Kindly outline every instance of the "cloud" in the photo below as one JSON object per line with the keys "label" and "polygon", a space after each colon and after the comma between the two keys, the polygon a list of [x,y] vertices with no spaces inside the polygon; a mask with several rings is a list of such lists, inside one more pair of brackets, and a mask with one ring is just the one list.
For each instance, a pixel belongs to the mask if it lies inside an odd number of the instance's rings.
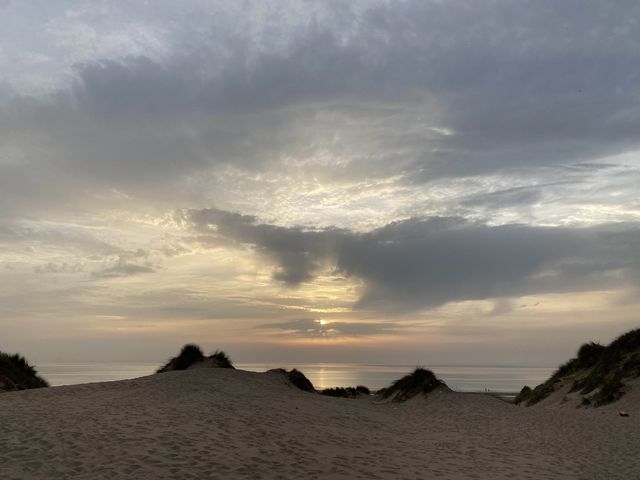
{"label": "cloud", "polygon": [[149,253],[141,249],[130,252],[124,252],[119,254],[117,260],[112,264],[97,271],[91,273],[94,278],[107,278],[126,277],[155,272],[156,268],[148,259]]}
{"label": "cloud", "polygon": [[[464,1],[442,2],[409,1],[398,3],[379,3],[363,10],[349,8],[348,3],[334,2],[324,24],[280,26],[286,45],[259,50],[252,46],[250,36],[236,36],[220,45],[224,55],[210,49],[186,49],[164,61],[135,57],[86,63],[78,68],[74,97],[81,107],[105,115],[146,117],[166,113],[246,114],[312,104],[320,111],[335,111],[335,104],[342,105],[345,125],[357,119],[371,140],[381,133],[404,144],[403,148],[386,141],[387,160],[403,151],[415,180],[444,175],[465,175],[504,168],[579,161],[639,147],[635,134],[640,124],[640,111],[626,100],[638,93],[628,66],[637,63],[640,37],[633,32],[630,14],[615,3],[586,7],[581,3],[559,4],[547,1],[525,6],[509,2],[481,3]],[[394,116],[395,122],[382,131],[367,131],[367,126],[376,123],[381,112],[363,112],[359,106],[368,104],[413,107],[414,115]],[[572,16],[571,35],[567,35],[564,14]],[[348,149],[350,131],[336,145]],[[425,137],[429,130],[453,133]],[[294,126],[296,115],[282,120]],[[417,126],[422,135],[406,134]],[[473,22],[473,31],[460,27]],[[207,42],[205,36],[192,41]]]}
{"label": "cloud", "polygon": [[0,243],[13,249],[17,246],[23,248],[31,246],[55,247],[85,255],[112,255],[120,253],[121,249],[99,238],[94,229],[86,228],[76,225],[52,222],[20,221],[0,221]]}
{"label": "cloud", "polygon": [[197,110],[199,86],[191,72],[165,66],[144,56],[139,56],[113,60],[107,59],[85,64],[80,64],[73,66],[78,77],[72,87],[72,98],[82,110],[96,113],[100,116],[150,116],[172,114],[185,110],[192,111]]}
{"label": "cloud", "polygon": [[[162,37],[162,56],[135,48],[100,51],[102,56],[85,55],[68,73],[69,83],[48,96],[15,96],[0,111],[1,140],[13,148],[7,158],[15,164],[0,166],[0,196],[4,210],[12,203],[43,208],[52,201],[77,203],[86,190],[116,189],[138,197],[186,202],[195,178],[229,164],[250,172],[270,172],[315,167],[331,183],[360,178],[397,178],[401,184],[423,184],[442,178],[517,172],[523,176],[550,165],[571,165],[639,148],[640,110],[630,99],[638,96],[635,66],[640,59],[640,36],[632,23],[640,7],[632,3],[604,2],[597,3],[540,1],[527,6],[507,1],[481,2],[458,0],[443,2],[410,0],[402,2],[332,2],[318,6],[291,1],[291,12],[249,1],[238,18],[237,6],[222,4],[211,10],[191,1],[178,8],[164,2],[153,15],[147,9],[128,7],[140,30],[171,32]],[[80,13],[69,17],[94,29],[115,29],[127,8],[116,2],[99,15]],[[180,26],[172,18],[188,18],[195,28]],[[126,31],[124,45],[135,44]]]}
{"label": "cloud", "polygon": [[48,263],[34,267],[34,273],[53,274],[64,274],[69,273],[73,274],[84,271],[84,267],[81,263],[69,264],[65,262],[60,263],[48,262]]}
{"label": "cloud", "polygon": [[148,265],[140,265],[120,260],[114,265],[98,272],[94,272],[92,275],[97,278],[107,278],[124,277],[155,272],[154,268]]}
{"label": "cloud", "polygon": [[507,314],[513,311],[517,307],[512,300],[501,298],[497,298],[494,302],[492,310],[488,314],[492,316],[497,316]]}
{"label": "cloud", "polygon": [[600,226],[592,228],[536,227],[517,224],[497,226],[491,226],[458,218],[415,218],[391,223],[383,227],[362,233],[341,229],[306,229],[302,227],[285,227],[260,223],[256,217],[232,213],[214,209],[186,211],[185,220],[198,233],[201,242],[231,242],[252,247],[275,263],[274,278],[291,286],[310,281],[322,270],[363,280],[364,287],[356,306],[368,309],[406,311],[423,308],[434,308],[450,302],[514,296],[536,293],[584,290],[621,287],[636,278],[640,269],[640,257],[635,246],[640,238],[640,228],[637,224]]}
{"label": "cloud", "polygon": [[475,207],[481,206],[495,209],[515,206],[528,205],[538,202],[544,198],[543,192],[550,187],[565,186],[577,183],[574,181],[562,181],[558,182],[554,182],[538,185],[531,185],[511,188],[471,195],[459,203],[464,206]]}
{"label": "cloud", "polygon": [[256,217],[213,209],[193,210],[186,212],[184,219],[193,228],[202,235],[199,240],[206,243],[224,243],[247,244],[255,246],[259,251],[275,259],[280,268],[273,273],[274,278],[292,286],[311,280],[314,274],[332,255],[336,247],[332,242],[340,242],[349,237],[348,231],[338,229],[310,230],[299,228],[288,228],[265,224],[258,224]]}
{"label": "cloud", "polygon": [[381,335],[397,332],[401,327],[396,323],[384,322],[345,322],[327,321],[316,319],[298,319],[285,322],[269,323],[256,326],[259,329],[280,331],[287,334],[301,337],[316,338],[347,337],[351,337]]}

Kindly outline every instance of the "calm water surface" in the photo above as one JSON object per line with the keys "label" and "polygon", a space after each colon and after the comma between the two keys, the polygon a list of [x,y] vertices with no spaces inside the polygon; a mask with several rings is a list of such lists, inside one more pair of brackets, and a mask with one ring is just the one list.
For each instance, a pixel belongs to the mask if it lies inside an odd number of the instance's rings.
{"label": "calm water surface", "polygon": [[[268,364],[235,364],[238,369],[254,371],[265,371],[272,368],[297,368],[303,372],[318,389],[339,386],[348,386],[365,385],[374,390],[385,387],[395,380],[412,371],[415,366],[403,365],[329,364]],[[535,386],[546,380],[554,369],[550,367],[497,367],[475,366],[429,366],[433,371],[453,389],[459,391],[483,391],[487,389],[497,392],[518,392],[524,385]],[[68,364],[37,364],[38,372],[54,386],[128,379],[152,374],[159,366],[154,363],[94,363]]]}

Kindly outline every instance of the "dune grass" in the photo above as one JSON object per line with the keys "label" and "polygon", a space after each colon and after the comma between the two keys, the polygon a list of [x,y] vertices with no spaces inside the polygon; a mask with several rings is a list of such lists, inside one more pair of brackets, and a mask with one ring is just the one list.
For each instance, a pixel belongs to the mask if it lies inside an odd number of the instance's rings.
{"label": "dune grass", "polygon": [[230,358],[223,350],[217,350],[207,358],[197,344],[185,344],[182,348],[178,356],[171,358],[165,365],[158,369],[156,373],[160,373],[177,370],[185,370],[197,363],[202,362],[208,359],[213,360],[211,366],[221,368],[234,368]]}
{"label": "dune grass", "polygon": [[533,389],[524,401],[529,406],[536,404],[554,392],[565,377],[576,377],[569,392],[575,392],[579,391],[581,395],[591,395],[583,398],[582,405],[599,406],[616,401],[625,393],[624,380],[628,378],[635,378],[640,377],[640,329],[634,329],[622,335],[607,346],[592,342],[584,344],[579,348],[576,357],[561,365],[547,381]]}
{"label": "dune grass", "polygon": [[317,393],[317,392],[311,381],[300,371],[295,368],[289,371],[283,368],[276,368],[267,371],[267,373],[277,372],[279,374],[284,376],[288,381],[291,384],[295,387],[301,390],[309,392]]}
{"label": "dune grass", "polygon": [[370,395],[370,390],[365,386],[360,385],[356,387],[335,387],[324,389],[320,393],[324,395],[333,397],[350,398],[355,398],[361,395]]}
{"label": "dune grass", "polygon": [[230,358],[225,352],[220,350],[216,350],[209,358],[215,359],[217,361],[219,368],[235,368],[232,363]]}
{"label": "dune grass", "polygon": [[311,392],[316,392],[316,391],[312,383],[303,373],[298,370],[294,368],[287,373],[287,377],[290,382],[295,386],[300,389],[304,391]]}
{"label": "dune grass", "polygon": [[22,356],[18,354],[8,354],[0,351],[0,375],[4,380],[6,387],[19,390],[48,387],[48,382],[38,375],[36,369]]}
{"label": "dune grass", "polygon": [[517,405],[528,400],[531,396],[532,392],[532,389],[528,386],[524,386],[516,397],[515,396],[514,403]]}
{"label": "dune grass", "polygon": [[389,387],[377,392],[384,398],[392,398],[397,401],[403,401],[413,397],[419,394],[427,394],[435,390],[440,387],[448,388],[444,382],[438,379],[432,371],[418,367],[411,373],[397,380]]}

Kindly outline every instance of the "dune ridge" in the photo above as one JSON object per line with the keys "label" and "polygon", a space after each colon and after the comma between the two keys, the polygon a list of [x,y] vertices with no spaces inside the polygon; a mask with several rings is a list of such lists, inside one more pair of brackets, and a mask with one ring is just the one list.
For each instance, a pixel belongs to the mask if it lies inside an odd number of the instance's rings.
{"label": "dune ridge", "polygon": [[598,407],[617,402],[631,391],[637,390],[640,383],[640,329],[634,329],[618,337],[607,346],[594,342],[583,344],[579,349],[575,357],[560,366],[548,380],[532,389],[526,385],[516,398],[514,403],[528,406],[541,405],[556,405],[576,407]]}
{"label": "dune ridge", "polygon": [[439,388],[426,395],[416,395],[404,402],[382,401],[372,396],[356,400],[319,395],[292,387],[284,376],[275,372],[259,373],[217,368],[173,371],[132,380],[59,387],[7,393],[0,396],[0,423],[7,434],[0,435],[0,479],[200,479],[204,478],[325,479],[376,479],[419,478],[480,479],[534,478],[538,479],[631,478],[638,473],[638,415],[621,419],[610,406],[601,407],[606,415],[592,409],[522,409],[490,396],[458,393]]}

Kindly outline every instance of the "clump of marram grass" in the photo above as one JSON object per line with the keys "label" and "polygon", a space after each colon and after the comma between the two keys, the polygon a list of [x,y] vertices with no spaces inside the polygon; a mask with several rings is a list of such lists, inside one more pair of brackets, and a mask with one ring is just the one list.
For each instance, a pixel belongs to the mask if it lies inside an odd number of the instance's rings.
{"label": "clump of marram grass", "polygon": [[563,364],[556,370],[552,376],[555,379],[559,379],[574,374],[579,371],[593,367],[599,360],[607,347],[595,342],[590,342],[582,345],[578,350],[576,358],[571,359]]}
{"label": "clump of marram grass", "polygon": [[574,379],[569,393],[578,392],[582,395],[590,395],[582,398],[582,406],[599,406],[616,401],[625,393],[624,380],[628,378],[635,378],[640,376],[640,329],[636,329],[622,335],[607,346],[592,342],[582,345],[577,352],[577,356],[559,367],[547,381],[535,388],[527,398],[526,402],[527,406],[534,405],[556,391],[566,377]]}
{"label": "clump of marram grass", "polygon": [[606,380],[604,384],[601,386],[599,391],[590,399],[592,405],[596,407],[617,401],[625,392],[624,384],[622,382],[620,378],[614,375],[614,376]]}
{"label": "clump of marram grass", "polygon": [[186,344],[181,350],[178,356],[171,358],[164,366],[157,370],[157,374],[169,371],[181,370],[185,370],[197,364],[209,361],[205,366],[221,368],[234,368],[228,355],[224,352],[220,350],[216,350],[211,356],[205,357],[200,347],[195,344]]}
{"label": "clump of marram grass", "polygon": [[220,368],[234,368],[231,361],[229,357],[225,352],[220,350],[216,350],[209,358],[214,359],[217,363]]}
{"label": "clump of marram grass", "polygon": [[[583,378],[574,382],[572,391],[580,390],[581,395],[587,395],[596,391],[589,399],[591,406],[601,406],[618,400],[625,392],[623,380],[629,377],[637,377],[640,373],[640,329],[635,329],[619,337],[606,347],[602,347],[592,365],[590,372]],[[587,345],[582,345],[581,350]]]}
{"label": "clump of marram grass", "polygon": [[316,392],[316,391],[312,383],[303,373],[298,370],[294,368],[287,373],[287,377],[290,382],[295,386],[301,390],[309,392]]}
{"label": "clump of marram grass", "polygon": [[589,342],[582,345],[577,352],[578,368],[589,368],[595,365],[600,359],[607,347],[596,342]]}
{"label": "clump of marram grass", "polygon": [[438,379],[432,371],[422,368],[416,368],[412,373],[395,381],[390,387],[381,390],[379,393],[383,398],[393,398],[394,401],[402,401],[407,400],[419,394],[427,394],[441,387],[448,388],[444,382]]}
{"label": "clump of marram grass", "polygon": [[514,404],[518,405],[519,404],[528,400],[530,397],[532,393],[532,389],[528,386],[524,386],[514,400]]}
{"label": "clump of marram grass", "polygon": [[335,387],[331,388],[323,389],[320,393],[324,395],[333,397],[350,398],[356,398],[361,395],[370,395],[370,390],[365,386],[360,385],[356,387]]}
{"label": "clump of marram grass", "polygon": [[185,344],[182,348],[178,356],[172,358],[162,367],[156,372],[159,373],[176,370],[185,370],[195,363],[200,362],[204,360],[204,354],[198,345],[192,344]]}
{"label": "clump of marram grass", "polygon": [[8,354],[0,351],[0,391],[22,390],[27,389],[49,387],[48,382],[38,375],[36,369],[22,356],[18,354]]}
{"label": "clump of marram grass", "polygon": [[174,370],[184,370],[188,368],[195,363],[204,360],[204,355],[200,347],[194,344],[188,344],[184,346],[179,354],[175,359]]}
{"label": "clump of marram grass", "polygon": [[541,401],[547,397],[551,394],[556,390],[555,386],[558,381],[557,379],[552,377],[552,378],[534,388],[528,398],[526,405],[529,406],[533,405]]}
{"label": "clump of marram grass", "polygon": [[272,374],[274,373],[280,375],[285,378],[288,383],[293,386],[301,390],[308,392],[317,393],[317,392],[311,381],[300,371],[295,368],[289,371],[283,368],[275,368],[267,371],[268,374]]}
{"label": "clump of marram grass", "polygon": [[628,372],[630,377],[636,378],[640,377],[640,351],[628,357],[622,367],[623,371]]}

